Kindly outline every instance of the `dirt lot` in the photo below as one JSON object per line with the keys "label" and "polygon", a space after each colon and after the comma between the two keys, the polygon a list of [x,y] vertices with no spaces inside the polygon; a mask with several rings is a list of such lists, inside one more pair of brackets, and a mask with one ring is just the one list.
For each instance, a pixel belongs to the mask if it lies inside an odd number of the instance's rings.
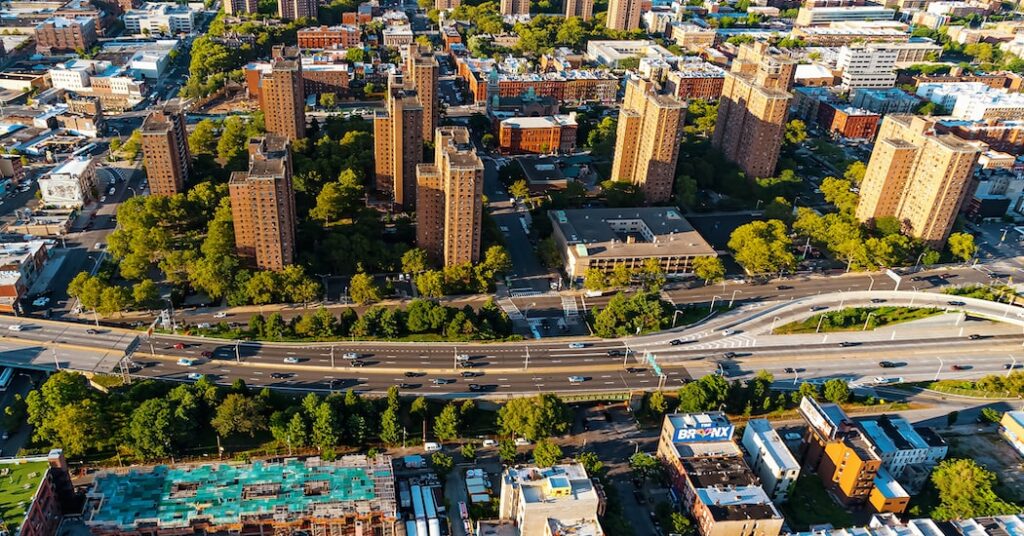
{"label": "dirt lot", "polygon": [[958,426],[951,430],[946,430],[941,433],[950,445],[950,457],[959,457],[970,458],[997,474],[999,480],[1000,494],[1017,502],[1024,501],[1024,461],[1017,453],[997,432],[994,426],[975,426]]}

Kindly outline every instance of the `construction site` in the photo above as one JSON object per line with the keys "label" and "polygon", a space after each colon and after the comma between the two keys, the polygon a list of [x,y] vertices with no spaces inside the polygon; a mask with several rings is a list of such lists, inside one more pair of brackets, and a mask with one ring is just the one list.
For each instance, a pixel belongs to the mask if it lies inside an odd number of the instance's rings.
{"label": "construction site", "polygon": [[242,464],[208,464],[184,466],[159,465],[106,471],[96,475],[93,486],[87,493],[82,519],[94,535],[174,536],[187,534],[226,533],[241,535],[290,535],[297,532],[315,536],[402,536],[405,531],[397,517],[394,477],[391,458],[384,455],[373,457],[354,455],[331,461],[312,458]]}

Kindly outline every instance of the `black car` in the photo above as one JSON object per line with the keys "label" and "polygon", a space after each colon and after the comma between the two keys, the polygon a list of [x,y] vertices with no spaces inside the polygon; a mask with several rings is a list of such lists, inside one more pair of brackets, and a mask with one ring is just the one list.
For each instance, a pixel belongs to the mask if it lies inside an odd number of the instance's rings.
{"label": "black car", "polygon": [[735,358],[739,354],[729,351],[731,352],[724,352],[723,357],[727,359],[731,359]]}
{"label": "black car", "polygon": [[643,371],[645,369],[634,367],[628,367],[627,369],[626,367],[626,372],[630,374],[635,374]]}
{"label": "black car", "polygon": [[287,373],[286,373],[275,372],[270,374],[270,377],[274,379],[285,379],[291,377],[291,374]]}
{"label": "black car", "polygon": [[624,350],[619,350],[615,349],[617,350],[609,350],[606,352],[608,356],[612,356],[613,357],[618,356],[622,356],[626,355]]}
{"label": "black car", "polygon": [[795,373],[795,369],[790,367],[786,367],[784,370],[785,373],[791,373],[789,374]]}
{"label": "black car", "polygon": [[469,390],[472,391],[478,391],[482,390],[482,387],[480,385],[476,384],[470,384],[469,386]]}
{"label": "black car", "polygon": [[779,285],[775,288],[778,290],[790,290],[794,287],[787,285]]}
{"label": "black car", "polygon": [[839,346],[844,348],[847,347],[855,346],[859,343],[844,341],[839,343]]}
{"label": "black car", "polygon": [[897,364],[893,362],[889,361],[879,361],[879,366],[883,368],[893,368],[897,367]]}
{"label": "black car", "polygon": [[418,384],[406,383],[402,383],[400,384],[399,385],[400,389],[414,389],[418,387]]}
{"label": "black car", "polygon": [[463,371],[461,374],[462,377],[467,378],[471,378],[484,375],[480,372],[468,371]]}
{"label": "black car", "polygon": [[979,334],[972,334],[967,337],[971,340],[979,340],[983,338],[983,336]]}
{"label": "black car", "polygon": [[674,346],[684,344],[682,343],[684,342],[679,339],[674,339],[669,341],[669,344]]}
{"label": "black car", "polygon": [[871,299],[871,303],[880,304],[880,303],[884,303],[888,300],[880,298],[873,298],[875,299]]}
{"label": "black car", "polygon": [[965,302],[961,301],[957,301],[953,300],[955,301],[948,301],[947,304],[951,306],[965,306],[966,304]]}
{"label": "black car", "polygon": [[404,376],[408,378],[412,378],[419,377],[420,373],[409,371],[404,373]]}
{"label": "black car", "polygon": [[350,362],[350,366],[355,367],[362,367],[366,366],[367,362],[360,360],[353,360]]}
{"label": "black car", "polygon": [[344,382],[344,380],[335,378],[336,379],[331,379],[329,383],[330,388],[333,389],[343,386]]}

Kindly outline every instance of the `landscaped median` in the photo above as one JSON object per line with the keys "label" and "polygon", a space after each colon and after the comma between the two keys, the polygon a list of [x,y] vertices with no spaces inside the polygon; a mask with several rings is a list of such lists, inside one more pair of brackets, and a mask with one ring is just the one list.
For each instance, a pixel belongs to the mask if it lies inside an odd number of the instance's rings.
{"label": "landscaped median", "polygon": [[931,307],[926,308],[887,306],[881,307],[860,307],[843,309],[838,311],[828,311],[813,315],[805,320],[789,323],[775,328],[772,334],[796,334],[853,331],[869,329],[931,317],[943,313],[943,309]]}
{"label": "landscaped median", "polygon": [[[993,375],[985,376],[977,380],[945,380],[905,384],[904,388],[920,388],[965,397],[999,399],[1018,398],[1024,395],[1024,371],[1017,370],[1005,375]],[[1024,364],[1006,363],[1006,367],[1024,367]]]}

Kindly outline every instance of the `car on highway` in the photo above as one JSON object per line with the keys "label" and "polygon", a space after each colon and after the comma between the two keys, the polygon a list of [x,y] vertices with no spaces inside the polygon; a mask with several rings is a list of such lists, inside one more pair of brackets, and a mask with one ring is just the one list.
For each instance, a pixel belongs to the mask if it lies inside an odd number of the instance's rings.
{"label": "car on highway", "polygon": [[684,342],[680,339],[674,339],[669,341],[669,344],[673,346],[682,345],[683,343]]}
{"label": "car on highway", "polygon": [[23,326],[20,324],[15,324],[8,327],[9,332],[10,331],[19,332],[23,330]]}
{"label": "car on highway", "polygon": [[722,356],[727,359],[732,359],[738,356],[738,354],[730,351],[731,352],[725,352]]}
{"label": "car on highway", "polygon": [[968,370],[972,367],[965,365],[955,364],[950,367],[952,371],[961,371]]}
{"label": "car on highway", "polygon": [[784,290],[790,290],[794,287],[787,285],[780,285],[776,286],[776,289],[781,291]]}
{"label": "car on highway", "polygon": [[1009,370],[1021,368],[1024,368],[1024,364],[1007,363],[1003,365],[1004,370]]}
{"label": "car on highway", "polygon": [[367,362],[360,360],[353,360],[349,363],[351,367],[363,367],[367,365]]}
{"label": "car on highway", "polygon": [[444,378],[436,378],[432,380],[431,380],[434,385],[445,385],[452,382],[454,381]]}
{"label": "car on highway", "polygon": [[964,306],[967,304],[966,303],[962,301],[952,300],[947,302],[947,305],[952,306]]}
{"label": "car on highway", "polygon": [[290,357],[285,357],[283,360],[284,363],[289,364],[297,364],[299,363],[299,359],[295,357],[289,356]]}
{"label": "car on highway", "polygon": [[181,358],[177,361],[177,365],[182,366],[190,367],[196,365],[197,360],[190,358]]}
{"label": "car on highway", "polygon": [[270,374],[271,379],[286,379],[294,375],[289,373],[287,373],[275,372]]}
{"label": "car on highway", "polygon": [[729,336],[733,335],[737,333],[737,331],[732,329],[725,329],[721,332],[723,336]]}
{"label": "car on highway", "polygon": [[885,299],[879,298],[874,298],[870,300],[870,302],[876,304],[884,303],[888,300]]}
{"label": "car on highway", "polygon": [[634,374],[639,373],[644,371],[644,369],[635,367],[629,367],[625,369],[627,373],[632,374]]}
{"label": "car on highway", "polygon": [[469,371],[463,371],[461,374],[462,377],[467,378],[472,378],[482,376],[485,374],[481,372]]}
{"label": "car on highway", "polygon": [[330,380],[328,384],[330,389],[335,389],[343,386],[345,381],[345,380],[337,378],[335,378]]}
{"label": "car on highway", "polygon": [[810,311],[813,312],[824,310],[829,308],[829,306],[821,305],[817,305],[809,308]]}
{"label": "car on highway", "polygon": [[91,328],[90,328],[86,330],[86,333],[90,335],[95,335],[99,333],[99,331],[95,329]]}
{"label": "car on highway", "polygon": [[855,346],[860,343],[847,341],[839,342],[839,346],[844,348],[847,347]]}
{"label": "car on highway", "polygon": [[213,352],[211,351],[202,351],[200,355],[205,358],[209,358],[213,356]]}
{"label": "car on highway", "polygon": [[796,372],[796,371],[794,368],[790,367],[786,367],[785,369],[784,367],[784,372],[787,373],[792,374]]}
{"label": "car on highway", "polygon": [[114,195],[116,192],[116,188],[112,187],[108,190],[108,195]]}
{"label": "car on highway", "polygon": [[354,352],[345,352],[342,357],[349,360],[354,360],[359,358],[358,354]]}
{"label": "car on highway", "polygon": [[197,380],[195,381],[202,379],[204,375],[202,373],[196,372],[191,372],[187,374],[187,378],[190,380]]}
{"label": "car on highway", "polygon": [[185,347],[184,343],[177,343],[173,345],[173,347],[174,349],[181,350],[185,348]]}
{"label": "car on highway", "polygon": [[214,318],[225,318],[229,315],[225,312],[221,311],[214,314]]}
{"label": "car on highway", "polygon": [[482,386],[478,384],[471,384],[468,386],[470,391],[478,391],[482,390]]}
{"label": "car on highway", "polygon": [[400,383],[399,386],[400,389],[414,389],[420,386],[418,385],[420,384],[406,383]]}
{"label": "car on highway", "polygon": [[570,384],[578,384],[582,383],[586,381],[586,378],[581,376],[569,376],[568,380]]}
{"label": "car on highway", "polygon": [[414,378],[422,376],[424,374],[417,372],[412,371],[408,371],[404,373],[404,376],[408,378]]}
{"label": "car on highway", "polygon": [[468,363],[471,359],[470,355],[466,354],[458,354],[456,357],[456,362],[463,364]]}
{"label": "car on highway", "polygon": [[979,340],[983,338],[983,336],[979,334],[972,334],[967,337],[971,340]]}
{"label": "car on highway", "polygon": [[586,344],[582,343],[571,343],[567,346],[571,349],[581,349],[586,347]]}
{"label": "car on highway", "polygon": [[621,350],[616,349],[612,350],[609,350],[606,352],[608,356],[614,357],[617,356],[625,356],[626,354],[624,350]]}
{"label": "car on highway", "polygon": [[882,368],[893,368],[897,367],[897,364],[891,361],[885,360],[879,362],[879,366]]}

